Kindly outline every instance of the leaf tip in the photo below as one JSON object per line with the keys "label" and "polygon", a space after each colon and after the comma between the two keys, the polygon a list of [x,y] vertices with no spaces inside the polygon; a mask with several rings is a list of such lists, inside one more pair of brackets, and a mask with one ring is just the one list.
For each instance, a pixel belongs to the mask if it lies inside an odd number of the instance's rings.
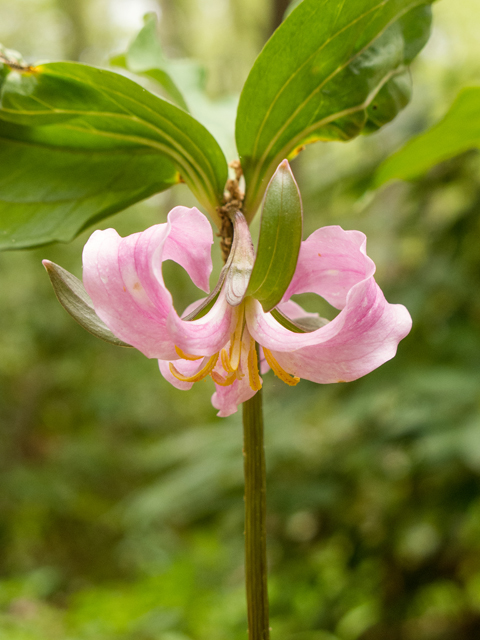
{"label": "leaf tip", "polygon": [[55,273],[56,269],[55,270],[56,265],[52,262],[48,260],[44,259],[43,261],[42,259],[42,264],[46,270],[47,274],[52,282],[53,284],[53,278],[55,277]]}
{"label": "leaf tip", "polygon": [[284,159],[278,166],[276,170],[272,179],[272,182],[274,177],[276,176],[283,175],[283,176],[287,175],[296,183],[290,164],[288,160],[289,159]]}
{"label": "leaf tip", "polygon": [[293,173],[290,166],[288,159],[284,159],[278,166],[275,172],[275,174],[282,173],[287,173],[291,175],[293,178]]}

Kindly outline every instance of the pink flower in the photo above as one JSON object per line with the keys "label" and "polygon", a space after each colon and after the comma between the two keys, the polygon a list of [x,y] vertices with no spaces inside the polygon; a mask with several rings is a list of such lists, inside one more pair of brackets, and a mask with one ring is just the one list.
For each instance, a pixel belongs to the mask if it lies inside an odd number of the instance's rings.
{"label": "pink flower", "polygon": [[173,307],[172,296],[165,286],[162,275],[162,261],[174,260],[186,270],[196,286],[208,293],[212,265],[210,251],[214,236],[207,218],[195,208],[176,207],[169,213],[167,223],[155,225],[145,231],[122,238],[112,229],[94,232],[85,246],[83,256],[83,281],[97,314],[118,338],[132,345],[150,358],[158,358],[162,375],[178,389],[190,389],[194,383],[210,375],[217,387],[211,401],[221,417],[235,412],[240,404],[253,396],[261,387],[255,342],[261,344],[262,374],[272,368],[275,374],[288,385],[296,385],[301,377],[319,383],[329,383],[351,381],[365,375],[393,357],[400,340],[407,335],[411,327],[411,317],[403,305],[388,304],[374,279],[375,265],[366,254],[366,239],[363,233],[332,226],[319,229],[302,243],[295,274],[278,308],[286,316],[293,320],[308,318],[320,325],[318,314],[308,314],[289,298],[294,294],[312,292],[321,296],[340,312],[335,319],[312,331],[297,333],[285,328],[252,297],[243,298],[253,260],[253,249],[247,227],[242,228],[243,261],[234,258],[213,306],[204,316],[194,320],[184,319],[198,303],[187,309],[182,318]]}

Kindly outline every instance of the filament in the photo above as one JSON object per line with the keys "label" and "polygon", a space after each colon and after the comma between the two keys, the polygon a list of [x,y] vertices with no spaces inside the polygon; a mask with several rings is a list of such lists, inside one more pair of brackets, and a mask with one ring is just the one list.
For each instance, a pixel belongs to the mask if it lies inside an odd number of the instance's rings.
{"label": "filament", "polygon": [[263,351],[267,362],[273,371],[275,375],[289,386],[296,386],[301,379],[286,372],[279,364],[273,356],[271,352],[267,348],[263,347]]}
{"label": "filament", "polygon": [[203,358],[205,356],[197,356],[189,354],[186,353],[177,346],[175,344],[175,349],[176,353],[180,356],[180,358],[191,361],[199,360]]}
{"label": "filament", "polygon": [[179,372],[176,368],[173,363],[170,363],[169,366],[171,372],[174,377],[181,381],[186,382],[197,382],[203,379],[211,373],[217,362],[219,356],[218,352],[210,357],[202,369],[195,374],[191,376],[185,376]]}
{"label": "filament", "polygon": [[221,357],[221,361],[224,369],[227,373],[232,373],[235,371],[232,367],[230,362],[230,358],[226,350],[226,349],[223,348],[220,353]]}
{"label": "filament", "polygon": [[251,338],[249,351],[248,356],[248,361],[249,383],[252,390],[257,391],[262,388],[262,381],[259,374],[257,353],[255,344],[255,340]]}

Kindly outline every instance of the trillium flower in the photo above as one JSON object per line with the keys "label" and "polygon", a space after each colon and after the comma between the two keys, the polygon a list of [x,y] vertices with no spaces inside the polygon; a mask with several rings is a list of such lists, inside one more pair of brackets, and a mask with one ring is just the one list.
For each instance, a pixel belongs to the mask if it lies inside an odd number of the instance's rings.
{"label": "trillium flower", "polygon": [[[216,388],[211,401],[222,417],[236,412],[239,404],[251,398],[262,386],[262,375],[270,369],[287,385],[296,385],[301,378],[322,384],[351,381],[367,374],[394,356],[399,342],[411,329],[411,318],[404,306],[388,303],[374,279],[375,265],[366,254],[366,238],[362,232],[344,230],[338,226],[321,227],[302,243],[294,276],[276,310],[266,313],[257,299],[245,294],[254,262],[254,252],[247,224],[241,214],[237,214],[234,241],[229,260],[212,295],[192,305],[179,315],[163,280],[162,265],[165,260],[173,260],[185,269],[196,286],[208,293],[212,269],[211,252],[213,233],[207,218],[196,208],[176,207],[169,213],[167,222],[121,239],[115,230],[95,231],[86,244],[83,254],[83,282],[97,315],[117,338],[134,347],[150,358],[158,359],[161,373],[175,387],[186,390],[206,377],[211,377]],[[330,323],[304,311],[291,297],[304,292],[317,293],[340,312]]]}

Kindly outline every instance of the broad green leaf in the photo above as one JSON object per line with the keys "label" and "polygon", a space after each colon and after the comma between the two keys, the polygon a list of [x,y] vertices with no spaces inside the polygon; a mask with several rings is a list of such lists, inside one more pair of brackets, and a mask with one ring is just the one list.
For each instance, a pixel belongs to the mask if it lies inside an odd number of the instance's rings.
{"label": "broad green leaf", "polygon": [[391,179],[411,179],[421,175],[437,164],[454,156],[472,148],[480,148],[480,87],[470,87],[462,90],[443,119],[437,124],[425,132],[407,142],[405,146],[385,160],[379,168],[375,177],[375,186],[379,186]]}
{"label": "broad green leaf", "polygon": [[56,295],[60,303],[71,316],[85,329],[97,337],[116,346],[129,347],[132,346],[120,340],[112,333],[101,319],[96,314],[94,310],[93,304],[84,287],[82,282],[72,274],[58,265],[47,260],[43,260],[43,264],[49,276]]}
{"label": "broad green leaf", "polygon": [[[178,172],[213,218],[218,221],[217,207],[221,202],[228,171],[226,161],[218,144],[204,127],[183,110],[155,96],[127,78],[112,72],[75,63],[52,63],[35,67],[32,71],[21,73],[11,71],[2,85],[0,119],[4,120],[4,135],[10,139],[34,136],[36,141],[52,152],[76,154],[81,151],[77,168],[71,162],[71,169],[82,174],[86,154],[94,161],[95,156],[109,154],[114,155],[157,154],[160,173],[168,176],[168,185],[174,181],[172,167]],[[3,193],[4,201],[9,199],[8,184],[16,192],[19,188],[14,175],[22,170],[17,166],[10,164],[3,171],[6,188]],[[50,168],[45,166],[43,175],[52,190],[57,181],[55,176],[58,164]],[[155,191],[150,170],[149,175],[150,183],[144,180],[141,198]],[[103,217],[101,210],[91,210],[90,219]],[[103,196],[108,199],[109,183],[105,181]],[[21,185],[26,192],[30,189],[28,181]],[[131,179],[138,186],[139,175]],[[4,206],[1,215],[6,215]]]}
{"label": "broad green leaf", "polygon": [[259,206],[264,186],[282,158],[293,158],[304,145],[320,140],[349,140],[361,132],[374,130],[391,120],[408,101],[410,93],[407,67],[428,40],[432,11],[423,0],[356,0],[352,3],[342,0],[303,0],[286,19],[269,41],[255,62],[243,89],[237,114],[236,131],[237,146],[245,176],[247,188],[245,204],[246,218],[250,220]]}
{"label": "broad green leaf", "polygon": [[183,96],[172,77],[169,62],[164,54],[157,35],[157,15],[153,12],[144,15],[144,26],[133,41],[125,54],[113,57],[110,61],[112,65],[125,68],[135,73],[151,78],[160,84],[171,99],[181,108],[188,111],[188,107]]}
{"label": "broad green leaf", "polygon": [[89,150],[48,146],[44,141],[51,127],[31,128],[0,121],[0,245],[0,249],[16,249],[41,245],[54,241],[70,241],[81,231],[93,223],[177,183],[179,178],[178,173],[172,163],[152,149],[117,149],[94,152]]}
{"label": "broad green leaf", "polygon": [[303,220],[301,196],[288,163],[285,159],[277,169],[266,190],[260,226],[260,232],[255,263],[248,286],[247,293],[260,301],[265,311],[270,311],[280,302],[294,274],[296,266],[302,238],[302,224]]}

